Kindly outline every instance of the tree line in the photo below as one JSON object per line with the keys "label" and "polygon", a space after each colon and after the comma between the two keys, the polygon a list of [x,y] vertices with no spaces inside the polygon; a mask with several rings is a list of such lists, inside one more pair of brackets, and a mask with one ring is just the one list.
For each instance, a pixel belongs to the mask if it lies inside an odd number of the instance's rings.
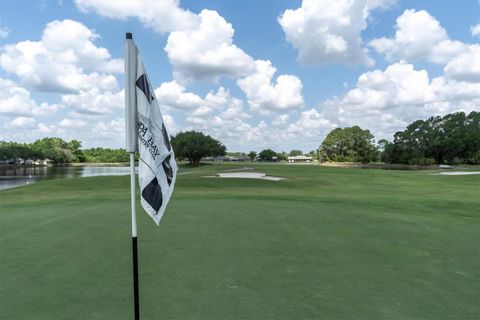
{"label": "tree line", "polygon": [[96,148],[82,149],[82,145],[80,141],[75,139],[68,142],[58,137],[48,137],[34,141],[33,143],[21,143],[0,141],[0,161],[4,162],[7,161],[20,159],[25,160],[29,159],[34,160],[42,160],[47,159],[56,164],[74,163],[83,162],[129,162],[129,156],[124,149]]}
{"label": "tree line", "polygon": [[[467,115],[463,111],[442,116],[431,117],[426,120],[418,120],[408,125],[406,129],[395,133],[393,141],[381,140],[375,143],[374,136],[370,132],[357,126],[333,129],[326,137],[317,150],[310,151],[307,155],[320,161],[353,162],[380,162],[419,165],[444,164],[480,164],[480,113],[473,111]],[[84,162],[129,162],[129,156],[124,149],[96,148],[83,149],[80,141],[76,140],[66,141],[57,137],[40,139],[30,144],[0,141],[0,161],[15,159],[49,159],[55,163]],[[182,160],[186,159],[190,164],[198,165],[201,159],[207,157],[226,156],[226,146],[218,140],[201,132],[193,131],[187,131],[178,133],[170,139],[177,159]],[[290,156],[304,155],[301,150],[294,149],[289,152],[276,152],[271,149],[264,149],[258,153],[254,151],[247,153],[227,153],[231,156],[247,157],[252,160],[273,161],[285,161]]]}
{"label": "tree line", "polygon": [[452,164],[456,165],[465,163],[468,164],[480,164],[480,112],[473,111],[467,115],[463,112],[459,112],[447,115],[443,117],[431,117],[426,120],[418,120],[413,122],[403,131],[395,133],[393,142],[385,141],[381,141],[383,150],[382,155],[382,160],[391,163],[424,164]]}
{"label": "tree line", "polygon": [[[421,165],[446,164],[454,165],[463,164],[480,164],[480,112],[473,111],[470,113],[458,112],[442,116],[431,117],[426,120],[417,120],[412,123],[404,130],[395,133],[393,141],[383,139],[376,142],[373,135],[368,131],[357,126],[342,128],[336,128],[328,134],[317,150],[311,151],[308,155],[320,161],[351,162],[380,162],[400,164]],[[270,149],[259,152],[259,158],[266,161],[283,160],[287,157],[285,152],[276,152]],[[295,155],[302,154],[300,150],[292,150],[289,155]]]}

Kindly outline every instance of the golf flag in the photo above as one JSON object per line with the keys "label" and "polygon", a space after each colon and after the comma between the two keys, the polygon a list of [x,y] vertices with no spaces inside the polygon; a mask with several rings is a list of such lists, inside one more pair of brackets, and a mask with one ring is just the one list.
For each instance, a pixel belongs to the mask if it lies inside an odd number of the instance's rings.
{"label": "golf flag", "polygon": [[158,225],[162,217],[173,191],[176,179],[177,167],[173,150],[171,146],[170,141],[159,107],[143,64],[139,50],[137,48],[136,53],[136,69],[135,88],[136,96],[138,149],[140,155],[138,172],[142,206]]}

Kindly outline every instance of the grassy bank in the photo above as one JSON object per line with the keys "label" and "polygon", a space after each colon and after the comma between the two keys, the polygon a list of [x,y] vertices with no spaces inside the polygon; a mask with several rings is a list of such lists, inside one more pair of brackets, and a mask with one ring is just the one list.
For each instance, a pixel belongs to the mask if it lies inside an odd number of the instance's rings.
{"label": "grassy bank", "polygon": [[[139,208],[139,235],[141,314],[143,319],[473,319],[480,316],[478,303],[480,272],[480,217],[479,176],[447,176],[431,175],[426,171],[399,171],[328,168],[317,166],[264,165],[250,164],[207,165],[197,168],[182,168],[174,195],[160,228]],[[133,319],[131,272],[129,192],[129,177],[97,177],[46,181],[23,187],[0,192],[0,319]],[[287,178],[280,182],[257,180],[204,178],[223,170],[238,169],[244,166],[253,167],[268,174]]]}

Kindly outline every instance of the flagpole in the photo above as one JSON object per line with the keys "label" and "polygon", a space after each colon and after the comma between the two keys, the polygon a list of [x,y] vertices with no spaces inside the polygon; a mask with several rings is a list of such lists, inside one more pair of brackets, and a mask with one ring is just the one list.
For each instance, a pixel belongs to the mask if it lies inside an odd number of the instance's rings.
{"label": "flagpole", "polygon": [[126,33],[125,48],[125,100],[126,112],[125,116],[126,132],[126,150],[130,155],[130,176],[131,198],[132,241],[133,279],[134,307],[134,320],[140,320],[139,309],[139,292],[138,269],[137,229],[136,217],[135,174],[135,153],[137,145],[137,117],[135,88],[136,68],[136,49],[131,33]]}

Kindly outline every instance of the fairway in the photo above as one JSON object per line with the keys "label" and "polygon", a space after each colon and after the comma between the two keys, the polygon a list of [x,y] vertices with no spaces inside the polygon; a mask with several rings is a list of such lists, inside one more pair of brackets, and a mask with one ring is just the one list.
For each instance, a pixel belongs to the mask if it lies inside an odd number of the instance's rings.
{"label": "fairway", "polygon": [[[139,254],[141,319],[289,319],[480,319],[480,175],[452,176],[431,175],[432,171],[402,171],[329,168],[311,165],[247,164],[257,172],[286,179],[280,181],[208,178],[218,172],[245,166],[240,164],[220,164],[180,168],[175,191],[159,228],[138,205]],[[51,180],[0,192],[0,319],[133,319],[132,299],[129,176]]]}

